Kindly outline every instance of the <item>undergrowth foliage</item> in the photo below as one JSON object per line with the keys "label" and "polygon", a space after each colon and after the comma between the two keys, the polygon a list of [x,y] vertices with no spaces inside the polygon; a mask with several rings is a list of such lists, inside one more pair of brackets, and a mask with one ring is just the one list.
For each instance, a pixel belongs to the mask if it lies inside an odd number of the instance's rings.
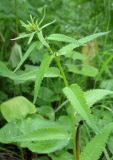
{"label": "undergrowth foliage", "polygon": [[[9,100],[4,102],[0,105],[0,109],[2,114],[4,118],[7,122],[0,130],[0,142],[4,144],[16,144],[20,148],[27,148],[31,151],[38,154],[46,154],[53,160],[68,160],[98,160],[103,152],[107,160],[111,160],[110,159],[108,151],[106,147],[108,139],[110,135],[113,130],[113,122],[101,126],[101,129],[96,120],[96,115],[92,111],[93,107],[96,103],[104,98],[109,95],[113,96],[113,91],[108,90],[104,89],[95,89],[89,90],[84,92],[80,86],[76,82],[73,84],[69,81],[69,77],[72,74],[67,74],[67,72],[79,75],[94,77],[98,75],[98,69],[91,65],[83,63],[83,62],[87,57],[76,51],[77,48],[83,46],[87,43],[97,38],[105,35],[110,32],[106,32],[96,33],[77,40],[73,37],[70,37],[66,35],[57,33],[49,35],[44,36],[44,29],[55,23],[55,20],[44,25],[42,25],[44,18],[44,16],[39,23],[37,19],[30,16],[30,20],[25,23],[21,21],[22,26],[26,29],[26,33],[19,34],[18,38],[12,39],[16,42],[21,39],[28,39],[28,47],[24,54],[25,55],[21,55],[21,51],[19,48],[20,57],[20,61],[12,66],[13,71],[8,68],[7,64],[2,61],[0,63],[0,76],[7,78],[14,81],[15,85],[26,84],[33,81],[32,101],[23,96],[17,96]],[[60,96],[64,97],[61,104],[55,108],[53,103],[52,107],[52,101],[48,99],[52,97],[57,100],[56,92],[54,93],[46,86],[42,86],[45,79],[53,81],[53,86],[55,79],[60,80],[64,83],[60,90]],[[26,65],[24,71],[22,68],[27,61],[31,56],[34,50],[38,50],[41,52],[42,48],[44,52],[42,55],[41,62],[39,66],[33,65]],[[80,139],[82,139],[82,133],[79,132],[81,128],[86,126],[85,130],[90,135],[87,142],[83,147],[81,146]],[[44,100],[49,102],[48,104],[44,104],[40,106],[39,100],[40,96],[44,98],[45,91],[48,94]],[[57,113],[65,107],[66,109],[66,116],[62,113],[57,116]],[[77,66],[73,63],[77,58],[81,63]],[[81,127],[79,125],[82,120],[83,124]],[[64,60],[62,64],[62,59],[66,59],[66,61]],[[57,90],[57,86],[54,86],[56,90]],[[37,51],[37,57],[39,56]]]}

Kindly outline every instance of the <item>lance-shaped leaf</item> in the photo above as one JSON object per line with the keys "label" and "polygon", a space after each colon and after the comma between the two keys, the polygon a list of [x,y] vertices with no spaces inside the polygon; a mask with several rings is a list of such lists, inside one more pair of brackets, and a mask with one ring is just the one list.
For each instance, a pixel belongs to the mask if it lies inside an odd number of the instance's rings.
{"label": "lance-shaped leaf", "polygon": [[95,39],[104,35],[108,34],[110,32],[101,32],[103,33],[98,33],[88,36],[85,37],[79,40],[77,40],[74,42],[65,46],[59,50],[57,54],[59,55],[63,55],[67,54],[73,50],[74,49],[80,46],[82,46],[87,43],[94,39]]}
{"label": "lance-shaped leaf", "polygon": [[100,132],[101,133],[99,133],[93,138],[91,140],[86,146],[83,150],[82,154],[81,152],[81,158],[79,159],[84,160],[98,160],[101,154],[104,149],[107,142],[108,138],[110,134],[113,129],[113,123],[111,123],[109,124],[103,128]]}
{"label": "lance-shaped leaf", "polygon": [[16,119],[21,119],[25,118],[28,114],[31,114],[36,112],[36,109],[34,105],[28,100],[24,97],[20,96],[13,98],[5,102],[0,105],[1,112],[3,116],[8,122],[12,121]]}
{"label": "lance-shaped leaf", "polygon": [[35,49],[38,44],[39,43],[35,42],[34,43],[33,42],[31,46],[30,44],[30,46],[26,52],[25,53],[18,65],[14,71],[15,72],[18,70],[25,61],[29,56],[34,49]]}
{"label": "lance-shaped leaf", "polygon": [[50,48],[49,45],[44,38],[43,35],[42,31],[41,31],[38,33],[37,34],[40,41],[45,47]]}
{"label": "lance-shaped leaf", "polygon": [[108,90],[104,89],[94,89],[84,92],[84,95],[86,99],[87,103],[90,107],[97,102],[102,99],[106,96],[111,95],[113,95],[113,91]]}
{"label": "lance-shaped leaf", "polygon": [[[20,33],[18,37],[11,39],[12,40],[17,40],[25,38],[30,37],[32,33],[27,34],[25,33]],[[34,31],[33,33],[35,33]]]}
{"label": "lance-shaped leaf", "polygon": [[40,86],[42,81],[44,77],[44,75],[46,72],[50,64],[53,57],[54,56],[50,56],[47,54],[45,54],[43,58],[40,66],[38,70],[36,75],[36,79],[34,89],[34,98],[33,103],[35,103],[37,98]]}
{"label": "lance-shaped leaf", "polygon": [[52,34],[46,38],[49,40],[54,41],[66,42],[71,43],[77,42],[76,41],[74,38],[67,36],[63,34]]}
{"label": "lance-shaped leaf", "polygon": [[75,111],[75,112],[79,113],[84,120],[91,126],[90,115],[90,108],[88,106],[84,97],[84,95],[80,87],[76,84],[73,84],[69,87],[65,87],[63,90],[64,93],[71,104]]}

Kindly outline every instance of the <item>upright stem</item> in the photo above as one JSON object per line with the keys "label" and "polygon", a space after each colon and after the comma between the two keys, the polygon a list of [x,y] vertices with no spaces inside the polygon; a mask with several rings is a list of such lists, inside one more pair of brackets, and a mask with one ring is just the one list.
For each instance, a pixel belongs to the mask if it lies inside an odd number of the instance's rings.
{"label": "upright stem", "polygon": [[57,65],[61,73],[62,77],[64,81],[65,86],[67,87],[68,85],[68,81],[67,80],[64,72],[62,66],[60,62],[60,57],[58,56],[56,56],[55,59]]}
{"label": "upright stem", "polygon": [[[72,138],[73,148],[74,160],[77,160],[76,155],[76,137],[75,122],[75,113],[73,112],[73,108],[72,110],[72,116],[71,114],[72,122]],[[68,86],[68,82],[65,74],[60,61],[60,57],[59,56],[55,56],[55,60],[58,67],[61,73],[65,86],[66,88]],[[49,45],[48,43],[49,48],[48,46],[47,50],[48,49],[50,53],[54,55],[54,53],[50,46]],[[43,37],[45,41],[46,41],[44,37]]]}
{"label": "upright stem", "polygon": [[[78,159],[75,157],[77,157],[76,154],[76,136],[75,123],[75,115],[73,111],[73,108],[72,111],[71,115],[72,127],[72,138],[73,148],[74,160]],[[60,62],[60,57],[56,56],[55,59],[58,67],[60,71],[64,81],[65,86],[67,87],[68,85],[68,81],[67,80],[64,72],[62,66]]]}
{"label": "upright stem", "polygon": [[75,121],[75,112],[74,114],[73,109],[71,114],[72,128],[72,138],[73,150],[74,160],[77,160],[76,145],[76,134]]}

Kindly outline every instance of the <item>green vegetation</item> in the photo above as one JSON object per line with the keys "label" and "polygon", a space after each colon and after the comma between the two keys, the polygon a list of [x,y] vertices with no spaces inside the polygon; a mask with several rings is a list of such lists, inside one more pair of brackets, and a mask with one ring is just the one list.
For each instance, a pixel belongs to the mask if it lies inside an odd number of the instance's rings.
{"label": "green vegetation", "polygon": [[113,71],[112,63],[113,55],[112,43],[113,39],[112,34],[112,22],[113,4],[111,0],[97,0],[93,1],[89,0],[32,0],[0,0],[0,43],[1,47],[0,52],[0,82],[1,86],[0,95],[0,160],[113,160],[113,109],[112,105],[113,91]]}

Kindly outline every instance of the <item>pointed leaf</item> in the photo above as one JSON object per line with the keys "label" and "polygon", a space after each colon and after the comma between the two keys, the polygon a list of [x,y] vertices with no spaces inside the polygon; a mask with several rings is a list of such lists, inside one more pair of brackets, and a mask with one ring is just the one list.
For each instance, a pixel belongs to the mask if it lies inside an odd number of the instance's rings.
{"label": "pointed leaf", "polygon": [[56,20],[54,20],[50,22],[41,27],[41,31],[43,29],[56,22]]}
{"label": "pointed leaf", "polygon": [[93,138],[92,139],[86,146],[81,154],[81,158],[79,159],[84,160],[98,160],[101,154],[104,149],[107,142],[108,138],[110,134],[113,129],[113,123],[111,123],[109,124],[102,129],[100,133],[99,133]]}
{"label": "pointed leaf", "polygon": [[73,50],[74,49],[80,46],[82,46],[92,40],[104,35],[108,34],[110,32],[101,32],[103,33],[98,33],[88,36],[85,37],[79,40],[77,40],[74,42],[65,46],[59,50],[57,54],[59,55],[63,55],[67,54]]}
{"label": "pointed leaf", "polygon": [[66,42],[71,43],[75,42],[77,41],[73,38],[67,36],[63,34],[52,34],[46,38],[49,40],[54,41]]}
{"label": "pointed leaf", "polygon": [[26,52],[25,53],[18,65],[14,71],[15,72],[18,70],[25,61],[29,56],[34,49],[34,47],[35,49],[38,44],[39,43],[35,42],[34,43],[33,42],[31,46],[30,44],[30,46]]}
{"label": "pointed leaf", "polygon": [[[20,33],[18,37],[11,39],[12,40],[17,40],[22,39],[28,37],[32,36],[31,35],[31,33],[29,34],[24,33]],[[34,32],[33,31],[33,33],[34,33]]]}
{"label": "pointed leaf", "polygon": [[45,47],[50,48],[48,44],[43,36],[43,34],[41,30],[38,34],[37,34],[40,41]]}

